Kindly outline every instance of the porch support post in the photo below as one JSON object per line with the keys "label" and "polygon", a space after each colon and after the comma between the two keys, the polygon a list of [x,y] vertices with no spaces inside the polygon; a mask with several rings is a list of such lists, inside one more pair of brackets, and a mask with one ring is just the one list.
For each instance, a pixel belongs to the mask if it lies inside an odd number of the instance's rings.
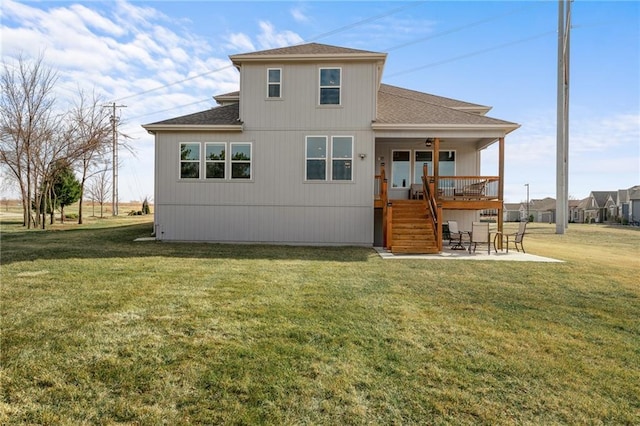
{"label": "porch support post", "polygon": [[440,139],[435,137],[434,141],[433,150],[433,174],[434,174],[436,190],[438,189],[439,185],[438,179],[439,177],[439,157],[440,143]]}
{"label": "porch support post", "polygon": [[[503,232],[503,220],[504,198],[504,183],[505,151],[505,138],[501,137],[499,140],[499,174],[498,195],[500,202],[500,207],[498,210],[497,224],[499,232]],[[499,248],[502,249],[502,238],[500,238],[499,244]]]}
{"label": "porch support post", "polygon": [[[434,186],[434,194],[439,194],[439,162],[440,140],[438,137],[434,138],[433,151],[433,164]],[[436,235],[438,249],[441,253],[442,249],[442,229],[443,213],[440,202],[439,195],[435,195],[436,199],[438,200],[437,213],[437,237]]]}

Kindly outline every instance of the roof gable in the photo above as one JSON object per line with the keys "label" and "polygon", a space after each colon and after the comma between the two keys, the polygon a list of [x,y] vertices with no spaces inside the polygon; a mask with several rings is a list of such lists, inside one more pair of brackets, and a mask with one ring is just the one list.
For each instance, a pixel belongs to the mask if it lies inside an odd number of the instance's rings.
{"label": "roof gable", "polygon": [[381,54],[377,52],[355,49],[317,43],[307,43],[298,45],[270,49],[241,54],[231,55],[236,58],[240,58],[250,56],[290,55],[316,55],[337,54],[341,55],[348,54]]}
{"label": "roof gable", "polygon": [[596,205],[593,207],[605,207],[607,202],[610,199],[608,198],[615,199],[617,192],[615,191],[593,191],[591,192],[591,196],[595,201]]}
{"label": "roof gable", "polygon": [[229,57],[236,66],[246,62],[292,61],[358,61],[385,62],[387,54],[385,53],[375,52],[315,43],[307,43],[293,46],[277,48],[254,52],[231,55]]}

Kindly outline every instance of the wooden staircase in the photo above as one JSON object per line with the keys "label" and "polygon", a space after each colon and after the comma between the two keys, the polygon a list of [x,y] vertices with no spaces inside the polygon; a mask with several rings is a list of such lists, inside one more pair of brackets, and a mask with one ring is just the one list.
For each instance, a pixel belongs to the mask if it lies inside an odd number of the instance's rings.
{"label": "wooden staircase", "polygon": [[439,253],[433,222],[426,211],[424,201],[420,200],[393,200],[392,205],[392,233],[392,242],[391,249],[392,253],[421,254],[432,254]]}

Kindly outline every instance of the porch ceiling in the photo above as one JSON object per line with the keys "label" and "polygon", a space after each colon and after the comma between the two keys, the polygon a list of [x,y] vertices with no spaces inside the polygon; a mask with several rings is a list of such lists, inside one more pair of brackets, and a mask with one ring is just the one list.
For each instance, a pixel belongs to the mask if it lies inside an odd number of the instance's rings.
{"label": "porch ceiling", "polygon": [[[446,150],[448,146],[457,145],[471,145],[480,150],[488,147],[498,141],[498,137],[482,137],[466,136],[464,137],[448,137],[440,139],[440,150]],[[425,147],[425,142],[427,138],[432,138],[437,137],[430,134],[426,134],[422,137],[417,137],[413,136],[409,137],[400,135],[392,137],[376,137],[375,139],[376,143],[390,143],[418,145]]]}

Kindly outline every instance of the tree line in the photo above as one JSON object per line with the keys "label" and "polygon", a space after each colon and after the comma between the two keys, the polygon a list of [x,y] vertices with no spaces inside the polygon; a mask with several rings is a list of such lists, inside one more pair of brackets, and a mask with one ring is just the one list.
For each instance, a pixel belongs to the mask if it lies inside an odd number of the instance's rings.
{"label": "tree line", "polygon": [[112,190],[108,176],[111,166],[109,158],[113,151],[112,120],[118,120],[103,107],[104,101],[94,93],[88,95],[80,88],[71,106],[64,109],[60,108],[54,92],[58,79],[57,73],[45,64],[43,54],[31,61],[20,54],[12,66],[4,61],[0,77],[0,165],[6,177],[19,190],[23,212],[23,225],[28,228],[45,226],[48,213],[53,224],[53,211],[58,208],[64,221],[64,206],[79,201],[78,223],[83,224],[83,200],[86,194],[103,206]]}

